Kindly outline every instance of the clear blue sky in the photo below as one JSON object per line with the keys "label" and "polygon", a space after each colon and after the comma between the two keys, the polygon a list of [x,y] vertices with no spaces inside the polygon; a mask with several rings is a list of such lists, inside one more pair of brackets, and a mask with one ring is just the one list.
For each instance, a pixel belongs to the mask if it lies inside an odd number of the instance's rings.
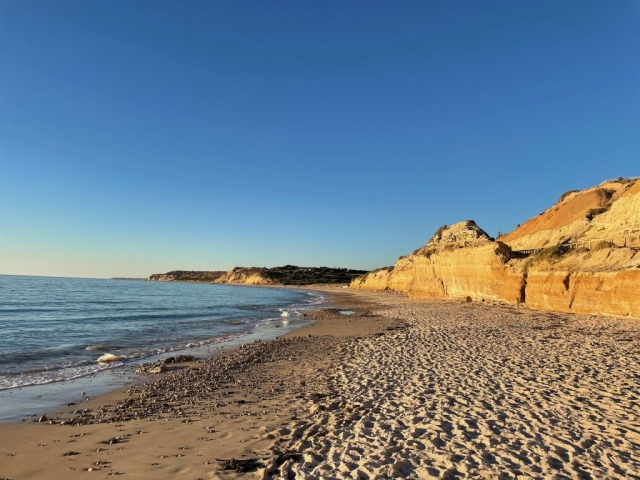
{"label": "clear blue sky", "polygon": [[640,2],[619,0],[395,1],[99,1],[1,0],[0,5],[0,273],[98,277],[142,276],[174,269],[228,269],[234,266],[319,265],[370,268],[382,266],[424,244],[439,225],[472,218],[490,233],[508,231],[553,203],[566,190],[590,187],[608,178],[640,175]]}

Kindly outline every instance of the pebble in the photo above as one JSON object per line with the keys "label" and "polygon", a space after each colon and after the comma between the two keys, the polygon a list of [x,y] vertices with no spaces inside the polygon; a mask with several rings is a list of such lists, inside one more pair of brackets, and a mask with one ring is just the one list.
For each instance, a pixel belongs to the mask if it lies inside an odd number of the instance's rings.
{"label": "pebble", "polygon": [[[190,410],[219,399],[221,394],[228,393],[224,387],[233,384],[251,386],[253,379],[250,372],[261,364],[279,361],[293,361],[298,358],[302,352],[307,352],[311,345],[320,351],[326,349],[324,341],[310,340],[306,337],[296,337],[257,341],[241,345],[238,349],[220,352],[216,355],[205,360],[197,360],[190,356],[177,355],[162,361],[140,365],[137,372],[143,374],[162,373],[158,378],[148,382],[131,386],[128,391],[128,396],[115,404],[105,405],[95,411],[83,410],[75,410],[73,418],[65,420],[65,425],[77,426],[101,423],[122,423],[134,420],[157,420],[173,418],[185,419],[192,415]],[[197,366],[181,369],[167,369],[166,364],[186,362],[195,362]],[[214,408],[223,408],[227,404],[217,401]],[[237,400],[236,404],[243,404],[244,400]]]}

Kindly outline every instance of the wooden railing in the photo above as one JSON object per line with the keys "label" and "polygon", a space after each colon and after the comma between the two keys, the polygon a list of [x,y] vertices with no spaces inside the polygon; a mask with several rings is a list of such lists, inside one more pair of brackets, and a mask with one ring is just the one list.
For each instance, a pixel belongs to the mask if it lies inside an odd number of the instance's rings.
{"label": "wooden railing", "polygon": [[514,253],[527,256],[538,253],[544,249],[539,248],[541,249],[531,249],[519,250],[515,250],[513,251]]}
{"label": "wooden railing", "polygon": [[590,250],[594,247],[605,242],[611,248],[632,248],[636,249],[640,248],[640,235],[634,235],[632,236],[628,236],[613,238],[605,238],[572,242],[565,244],[570,248],[579,248],[583,245]]}
{"label": "wooden railing", "polygon": [[[611,248],[625,248],[640,249],[640,235],[634,235],[615,238],[607,238],[570,242],[557,245],[566,247],[570,249],[575,249],[585,247],[589,250],[605,242]],[[519,255],[528,256],[541,252],[544,248],[539,248],[533,249],[514,250],[513,252]]]}

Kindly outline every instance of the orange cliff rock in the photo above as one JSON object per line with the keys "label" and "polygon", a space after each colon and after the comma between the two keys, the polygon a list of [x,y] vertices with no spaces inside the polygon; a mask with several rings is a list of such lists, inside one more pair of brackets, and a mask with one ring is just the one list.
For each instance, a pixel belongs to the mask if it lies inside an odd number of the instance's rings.
{"label": "orange cliff rock", "polygon": [[564,194],[556,204],[500,239],[515,249],[541,248],[566,243],[572,244],[575,249],[560,251],[555,255],[531,258],[526,275],[526,302],[528,306],[539,309],[590,314],[603,314],[640,316],[640,180],[619,179],[615,181],[607,181],[588,189]]}
{"label": "orange cliff rock", "polygon": [[565,242],[612,240],[620,243],[624,242],[625,237],[639,247],[640,228],[640,182],[636,180],[622,180],[606,181],[599,185],[582,191],[569,191],[562,195],[557,203],[540,214],[528,220],[512,232],[503,236],[498,239],[509,245],[515,250],[545,248]]}
{"label": "orange cliff rock", "polygon": [[407,257],[401,257],[393,268],[376,271],[354,280],[351,285],[355,288],[395,290],[408,293],[411,297],[432,298],[463,298],[470,297],[475,300],[501,300],[513,302],[522,298],[523,277],[512,260],[513,254],[507,245],[495,241],[472,221],[464,221],[445,229],[440,229],[427,245],[417,250]]}
{"label": "orange cliff rock", "polygon": [[585,249],[573,251],[539,262],[532,262],[526,274],[526,304],[537,309],[590,314],[628,315],[640,318],[640,251],[630,248],[595,247],[590,251]]}
{"label": "orange cliff rock", "polygon": [[[527,303],[530,308],[577,313],[640,316],[640,180],[607,181],[588,190],[567,192],[554,206],[495,241],[472,221],[465,221],[439,230],[427,245],[398,260],[395,266],[377,270],[353,280],[350,287],[355,288],[407,292],[411,297],[434,298],[465,298]],[[528,256],[517,251],[545,248],[542,252]]]}

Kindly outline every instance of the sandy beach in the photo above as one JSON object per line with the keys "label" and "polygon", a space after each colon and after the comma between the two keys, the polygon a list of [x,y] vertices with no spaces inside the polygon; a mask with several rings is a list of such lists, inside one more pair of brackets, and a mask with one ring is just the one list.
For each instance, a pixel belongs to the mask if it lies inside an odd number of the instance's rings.
{"label": "sandy beach", "polygon": [[[27,421],[0,424],[0,478],[14,479],[122,478],[368,478],[607,479],[640,478],[640,324],[634,319],[558,314],[483,303],[413,300],[400,295],[327,288],[335,308],[307,314],[316,323],[290,333],[284,338],[252,343],[206,360],[168,365],[168,371],[139,384],[46,414],[46,422]],[[355,312],[352,316],[339,313],[346,308]]]}

